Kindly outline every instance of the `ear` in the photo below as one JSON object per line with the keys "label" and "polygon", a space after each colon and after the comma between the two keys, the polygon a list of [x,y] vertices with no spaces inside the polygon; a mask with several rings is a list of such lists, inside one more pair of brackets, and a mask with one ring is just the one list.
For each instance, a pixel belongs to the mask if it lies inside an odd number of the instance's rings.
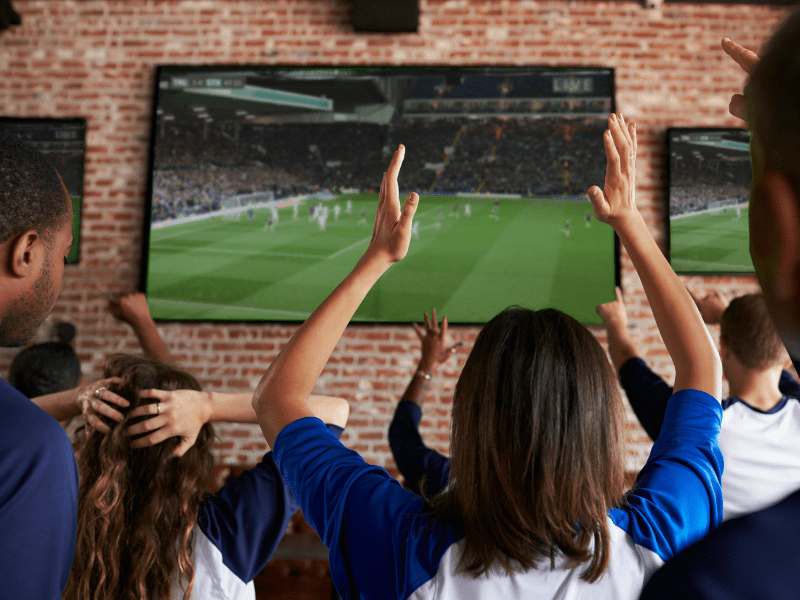
{"label": "ear", "polygon": [[18,236],[10,245],[8,258],[10,271],[16,277],[21,278],[25,277],[31,273],[35,267],[37,253],[43,250],[42,246],[43,240],[39,234],[34,230],[30,230]]}
{"label": "ear", "polygon": [[[774,294],[778,300],[787,301],[800,297],[800,199],[786,175],[779,171],[767,170],[755,190],[756,204],[760,204],[760,216],[767,221],[758,233],[759,237],[763,236],[758,245],[762,251],[767,250],[762,257],[772,254],[774,261]],[[767,238],[773,236],[772,240]]]}
{"label": "ear", "polygon": [[720,335],[719,339],[720,349],[720,356],[726,356],[729,351],[729,347],[727,342],[724,336]]}

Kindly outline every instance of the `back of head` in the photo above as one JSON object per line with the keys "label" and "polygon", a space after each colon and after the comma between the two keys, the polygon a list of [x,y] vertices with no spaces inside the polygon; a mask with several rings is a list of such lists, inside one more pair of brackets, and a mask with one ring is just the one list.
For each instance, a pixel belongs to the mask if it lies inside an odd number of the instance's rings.
{"label": "back of head", "polygon": [[29,230],[34,230],[46,237],[52,233],[69,218],[69,213],[65,201],[64,189],[54,165],[45,157],[35,149],[14,136],[0,132],[0,213],[3,217],[0,221],[0,244],[14,236]]}
{"label": "back of head", "polygon": [[9,383],[30,398],[72,389],[77,385],[81,375],[81,367],[80,362],[74,350],[69,344],[61,342],[48,342],[34,345],[20,351],[13,360],[9,372]]}
{"label": "back of head", "polygon": [[761,137],[766,153],[766,167],[785,173],[791,181],[798,197],[800,198],[800,7],[796,7],[763,48],[757,68],[750,79],[756,112],[749,117]]}
{"label": "back of head", "polygon": [[720,334],[730,350],[741,364],[748,369],[763,370],[773,367],[782,362],[784,346],[771,318],[762,294],[750,294],[734,298],[723,313],[721,321]]}
{"label": "back of head", "polygon": [[[108,434],[77,432],[76,451],[80,476],[78,534],[74,565],[63,597],[78,600],[112,600],[143,598],[161,600],[169,598],[172,582],[178,575],[186,587],[185,599],[190,597],[194,572],[191,558],[194,526],[212,463],[210,448],[213,434],[208,424],[202,429],[194,446],[181,458],[171,456],[179,441],[177,437],[144,449],[131,449],[130,442],[137,437],[125,437],[125,428],[147,417],[142,417],[119,423],[104,419],[113,430]],[[155,400],[139,397],[144,389],[201,389],[194,377],[157,362],[126,355],[113,355],[106,360],[104,377],[120,377],[122,382],[108,386],[109,390],[127,399],[131,404],[123,413]]]}
{"label": "back of head", "polygon": [[451,440],[451,476],[449,489],[431,502],[434,516],[459,522],[465,529],[465,550],[458,567],[476,576],[484,572],[496,561],[508,571],[535,568],[541,561],[562,553],[573,567],[589,562],[581,577],[594,582],[607,569],[609,553],[608,508],[620,504],[624,490],[622,440],[624,411],[613,371],[600,344],[584,326],[558,310],[533,311],[512,307],[495,316],[482,330],[460,376],[454,395]]}

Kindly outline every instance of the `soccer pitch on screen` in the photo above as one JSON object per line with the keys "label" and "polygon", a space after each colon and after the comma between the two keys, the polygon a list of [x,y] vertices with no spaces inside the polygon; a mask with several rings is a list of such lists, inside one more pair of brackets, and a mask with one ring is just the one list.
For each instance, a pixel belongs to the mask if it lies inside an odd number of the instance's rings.
{"label": "soccer pitch on screen", "polygon": [[671,265],[676,272],[735,273],[753,273],[754,269],[749,252],[748,207],[744,205],[703,212],[699,214],[682,215],[670,220]]}
{"label": "soccer pitch on screen", "polygon": [[[595,306],[614,299],[615,271],[614,235],[610,227],[593,219],[590,201],[442,196],[424,196],[420,199],[408,256],[387,271],[363,302],[352,320],[364,322],[420,322],[423,312],[436,308],[439,318],[447,316],[451,322],[484,323],[509,305],[519,305],[534,309],[555,307],[584,323],[599,323]],[[370,241],[377,202],[375,194],[345,194],[323,202],[312,200],[282,202],[276,223],[269,207],[241,211],[236,218],[217,216],[151,230],[146,290],[153,318],[174,320],[303,321],[353,268]],[[328,217],[323,225],[309,210],[326,206]]]}

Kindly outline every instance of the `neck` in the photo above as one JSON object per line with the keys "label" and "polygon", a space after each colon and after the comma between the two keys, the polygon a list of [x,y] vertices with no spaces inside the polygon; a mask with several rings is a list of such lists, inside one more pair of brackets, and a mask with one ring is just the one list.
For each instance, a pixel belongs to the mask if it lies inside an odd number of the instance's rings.
{"label": "neck", "polygon": [[782,398],[782,394],[779,390],[778,385],[781,373],[780,366],[763,371],[756,371],[742,368],[739,372],[728,376],[730,395],[741,399],[751,406],[763,411],[767,411],[777,405]]}

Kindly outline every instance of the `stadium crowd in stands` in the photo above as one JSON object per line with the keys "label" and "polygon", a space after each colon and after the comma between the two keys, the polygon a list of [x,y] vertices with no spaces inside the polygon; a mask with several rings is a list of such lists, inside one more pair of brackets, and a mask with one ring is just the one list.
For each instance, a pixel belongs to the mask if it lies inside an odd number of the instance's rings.
{"label": "stadium crowd in stands", "polygon": [[[389,148],[401,142],[421,149],[411,161],[402,186],[440,194],[482,193],[552,196],[583,196],[590,182],[603,180],[605,165],[601,144],[602,120],[587,118],[469,118],[448,116],[434,119],[405,119],[393,126],[359,123],[325,124],[242,125],[239,130],[189,125],[179,128],[171,124],[157,141],[154,165],[152,220],[157,221],[220,210],[226,197],[261,192],[272,192],[276,198],[313,193],[320,190],[375,189],[376,183],[366,174],[380,172],[387,166]],[[537,161],[519,160],[535,156]]]}

